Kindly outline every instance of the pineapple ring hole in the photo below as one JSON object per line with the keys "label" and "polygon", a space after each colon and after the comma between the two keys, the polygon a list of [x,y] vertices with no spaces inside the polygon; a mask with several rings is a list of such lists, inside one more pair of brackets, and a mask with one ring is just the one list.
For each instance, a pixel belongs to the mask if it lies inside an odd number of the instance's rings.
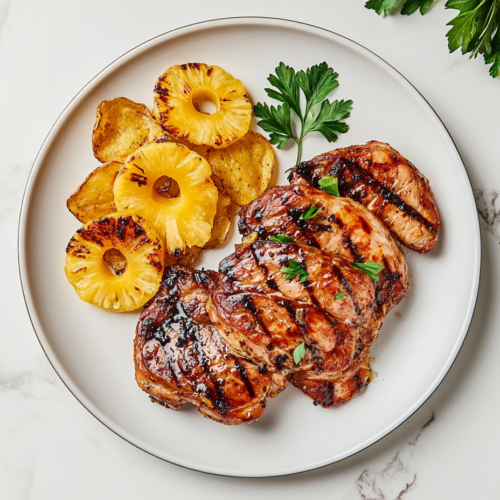
{"label": "pineapple ring hole", "polygon": [[176,198],[180,196],[180,189],[179,185],[176,180],[165,175],[156,180],[153,186],[154,190],[161,196],[168,199]]}
{"label": "pineapple ring hole", "polygon": [[215,114],[219,111],[220,107],[219,103],[219,99],[216,93],[209,89],[198,89],[192,92],[191,100],[192,104],[196,111],[202,114],[209,115]]}
{"label": "pineapple ring hole", "polygon": [[121,251],[115,248],[110,248],[103,253],[103,259],[107,265],[108,269],[112,275],[118,276],[122,275],[125,271],[127,267],[127,260]]}

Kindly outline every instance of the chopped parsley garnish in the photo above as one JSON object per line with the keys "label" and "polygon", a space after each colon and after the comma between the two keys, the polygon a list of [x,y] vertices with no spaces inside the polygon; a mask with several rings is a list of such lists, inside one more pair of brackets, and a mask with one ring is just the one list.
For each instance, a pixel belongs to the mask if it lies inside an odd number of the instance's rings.
{"label": "chopped parsley garnish", "polygon": [[319,212],[321,208],[322,207],[317,207],[314,203],[300,218],[300,220],[307,220],[315,217]]}
{"label": "chopped parsley garnish", "polygon": [[334,177],[327,176],[320,179],[318,183],[321,189],[326,192],[334,196],[339,197],[340,197],[340,194],[338,184],[338,178]]}
{"label": "chopped parsley garnish", "polygon": [[305,342],[303,342],[294,350],[293,354],[293,358],[296,365],[299,365],[302,360],[305,356],[306,352],[305,347]]}
{"label": "chopped parsley garnish", "polygon": [[[263,103],[257,103],[254,107],[254,115],[261,120],[257,124],[270,134],[270,142],[281,149],[292,139],[298,145],[297,163],[301,162],[302,144],[305,136],[312,132],[319,132],[330,142],[335,142],[340,134],[349,131],[349,126],[343,120],[349,117],[352,106],[352,100],[330,102],[327,98],[330,93],[339,86],[338,74],[325,62],[297,72],[292,68],[281,62],[275,70],[275,75],[269,75],[268,81],[275,88],[265,88],[268,97],[284,103],[276,107]],[[292,129],[292,110],[300,121],[300,134],[295,135]],[[300,100],[301,96],[300,89],[304,95],[306,104],[305,110],[302,111]]]}
{"label": "chopped parsley garnish", "polygon": [[378,274],[383,270],[383,266],[376,262],[368,261],[364,263],[353,262],[353,266],[354,266],[360,269],[373,279],[373,280],[378,281],[379,279]]}
{"label": "chopped parsley garnish", "polygon": [[269,240],[278,243],[294,243],[294,239],[284,234],[277,234],[279,235],[269,237]]}
{"label": "chopped parsley garnish", "polygon": [[347,293],[341,292],[339,293],[335,296],[334,300],[339,300],[345,297]]}
{"label": "chopped parsley garnish", "polygon": [[292,259],[288,259],[288,263],[290,267],[281,267],[281,272],[285,274],[285,279],[291,280],[298,276],[299,278],[298,282],[301,283],[305,282],[309,277],[307,272],[302,268],[298,262]]}

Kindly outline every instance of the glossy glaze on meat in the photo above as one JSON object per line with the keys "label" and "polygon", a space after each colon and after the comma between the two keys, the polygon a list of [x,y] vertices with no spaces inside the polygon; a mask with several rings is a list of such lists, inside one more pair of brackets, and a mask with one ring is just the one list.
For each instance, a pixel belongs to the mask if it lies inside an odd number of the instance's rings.
{"label": "glossy glaze on meat", "polygon": [[309,183],[315,187],[319,187],[318,181],[325,176],[337,177],[339,181],[339,189],[342,196],[349,197],[364,205],[382,220],[404,245],[413,250],[423,253],[429,252],[437,242],[439,231],[440,221],[429,182],[414,165],[386,143],[371,141],[365,145],[355,146],[335,150],[318,156],[293,168],[289,178],[292,184]]}
{"label": "glossy glaze on meat", "polygon": [[152,400],[177,411],[187,402],[193,403],[204,416],[225,424],[234,425],[255,421],[261,416],[266,405],[266,397],[276,395],[284,386],[283,377],[274,377],[282,384],[279,389],[273,380],[273,375],[266,370],[232,354],[220,337],[215,327],[211,324],[206,308],[210,288],[217,283],[217,273],[210,271],[196,271],[184,266],[172,266],[167,268],[159,292],[146,306],[138,322],[134,344],[134,354],[137,384],[149,394]]}
{"label": "glossy glaze on meat", "polygon": [[[372,324],[372,316],[375,305],[373,284],[369,277],[344,259],[311,247],[297,244],[283,244],[266,241],[255,241],[254,243],[241,245],[235,252],[220,263],[219,287],[212,291],[208,308],[210,318],[219,331],[223,340],[235,354],[266,366],[269,371],[287,374],[292,382],[312,397],[316,403],[326,407],[335,405],[345,401],[364,386],[366,380],[360,376],[359,360],[368,349],[361,341]],[[303,283],[285,278],[281,266],[287,267],[289,258],[299,262],[307,272],[309,278]],[[294,362],[293,353],[301,343],[305,343],[306,355],[298,365]],[[337,396],[329,399],[321,393],[330,384]],[[342,299],[334,300],[339,293],[347,294]]]}
{"label": "glossy glaze on meat", "polygon": [[[379,274],[379,281],[375,283],[377,304],[384,315],[403,298],[408,287],[407,264],[403,253],[385,225],[371,212],[362,205],[349,198],[332,196],[309,185],[295,185],[271,188],[250,204],[240,210],[239,231],[245,237],[256,231],[259,239],[265,240],[272,236],[283,234],[290,236],[294,241],[324,250],[336,256],[344,257],[348,262],[360,262],[373,261],[382,265],[383,269]],[[313,204],[321,209],[315,217],[306,220],[300,219]]]}
{"label": "glossy glaze on meat", "polygon": [[313,399],[314,404],[327,408],[341,404],[346,402],[359,392],[368,384],[371,372],[370,367],[370,353],[369,349],[364,349],[348,368],[342,372],[320,379],[316,378],[314,372],[295,372],[289,375],[289,381],[306,395]]}
{"label": "glossy glaze on meat", "polygon": [[[372,281],[365,273],[354,267],[343,258],[334,256],[315,248],[299,244],[284,244],[267,241],[256,241],[248,245],[242,245],[231,255],[221,261],[219,268],[219,281],[226,292],[247,293],[260,293],[272,296],[283,297],[321,308],[341,321],[359,327],[367,324],[371,319],[375,303],[375,294]],[[307,273],[308,277],[306,281],[301,283],[295,278],[291,280],[286,279],[281,267],[289,267],[289,259],[297,261]],[[334,300],[339,293],[346,293],[345,297],[340,300]]]}

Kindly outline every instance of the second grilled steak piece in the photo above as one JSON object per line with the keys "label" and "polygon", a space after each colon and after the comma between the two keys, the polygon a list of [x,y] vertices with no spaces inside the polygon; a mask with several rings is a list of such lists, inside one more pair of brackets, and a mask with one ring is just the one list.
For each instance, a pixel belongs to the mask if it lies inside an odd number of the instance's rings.
{"label": "second grilled steak piece", "polygon": [[[293,384],[312,397],[316,403],[326,407],[345,402],[363,387],[366,381],[361,372],[359,359],[369,359],[369,349],[360,341],[373,323],[372,316],[375,303],[372,280],[344,259],[311,247],[297,244],[283,244],[266,241],[256,241],[251,244],[243,244],[220,264],[219,287],[212,291],[208,309],[211,319],[232,351],[257,363],[263,363],[271,372],[280,372],[289,376]],[[289,258],[300,263],[308,278],[303,283],[298,283],[298,277],[286,279],[281,268],[289,266]],[[292,354],[303,341],[305,345],[305,356],[297,365]],[[338,396],[329,398],[332,389]],[[339,293],[346,295],[335,300]]]}
{"label": "second grilled steak piece", "polygon": [[289,377],[290,382],[308,396],[313,399],[315,405],[319,405],[326,408],[338,405],[346,402],[355,395],[368,384],[371,371],[370,368],[370,354],[369,349],[365,349],[360,355],[346,370],[338,374],[334,374],[328,378],[317,379],[312,372],[294,372]]}
{"label": "second grilled steak piece", "polygon": [[289,178],[291,184],[309,183],[318,188],[320,178],[327,176],[338,177],[340,195],[352,198],[365,206],[379,217],[404,245],[413,250],[423,253],[429,252],[437,242],[439,231],[440,221],[429,182],[413,164],[387,144],[371,140],[367,145],[353,146],[332,151],[318,156],[293,168]]}
{"label": "second grilled steak piece", "polygon": [[[281,234],[289,235],[294,241],[318,248],[337,256],[344,257],[350,262],[360,262],[373,261],[382,265],[383,269],[379,274],[379,281],[375,283],[378,308],[385,314],[403,299],[408,286],[407,264],[403,253],[385,225],[371,212],[362,205],[349,198],[335,197],[308,185],[297,185],[271,188],[250,204],[240,210],[239,231],[245,237],[256,231],[260,240]],[[306,220],[302,218],[313,204],[320,209],[316,216]]]}
{"label": "second grilled steak piece", "polygon": [[[222,289],[217,289],[212,293],[209,308],[210,316],[224,341],[235,354],[248,359],[259,365],[264,365],[273,372],[314,371],[326,376],[330,372],[337,373],[349,367],[358,348],[359,329],[341,322],[317,306],[281,297],[255,293],[242,293],[226,292]],[[294,361],[293,352],[303,341],[306,346],[306,355],[298,366]]]}
{"label": "second grilled steak piece", "polygon": [[[326,311],[340,321],[357,327],[366,325],[371,319],[375,303],[375,293],[372,281],[365,273],[354,267],[347,261],[312,247],[299,244],[284,244],[267,241],[257,241],[247,245],[242,245],[231,255],[222,260],[219,267],[219,281],[226,292],[245,293],[260,293],[289,299],[316,306]],[[281,268],[290,266],[290,260],[295,261],[308,276],[302,283],[298,281],[299,276],[288,280]],[[341,293],[347,294],[340,300],[334,299]]]}
{"label": "second grilled steak piece", "polygon": [[233,355],[221,339],[215,327],[211,324],[206,308],[210,288],[217,283],[217,273],[210,271],[196,271],[184,266],[172,266],[166,269],[161,287],[157,294],[147,305],[138,322],[134,344],[134,354],[137,384],[150,395],[151,400],[178,411],[185,403],[190,402],[205,416],[228,425],[236,425],[257,420],[262,414],[266,405],[266,397],[276,395],[284,386],[283,378],[274,374],[274,379],[280,381],[281,387],[276,386],[270,373],[265,369]]}

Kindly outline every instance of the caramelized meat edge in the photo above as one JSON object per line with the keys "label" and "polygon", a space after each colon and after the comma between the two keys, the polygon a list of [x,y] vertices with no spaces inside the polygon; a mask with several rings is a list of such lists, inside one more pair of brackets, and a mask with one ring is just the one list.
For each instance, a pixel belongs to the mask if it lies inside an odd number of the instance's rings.
{"label": "caramelized meat edge", "polygon": [[440,220],[429,182],[413,164],[387,144],[375,141],[371,141],[365,145],[355,146],[335,150],[318,156],[309,161],[303,162],[292,169],[289,179],[292,184],[308,183],[318,188],[321,177],[330,176],[337,177],[339,182],[339,190],[342,196],[349,197],[364,205],[382,220],[404,246],[421,253],[429,252],[436,244],[439,233]]}
{"label": "caramelized meat edge", "polygon": [[192,403],[204,416],[228,425],[237,425],[257,420],[262,414],[266,405],[266,397],[277,394],[285,385],[283,378],[276,378],[282,385],[278,389],[272,375],[263,367],[257,366],[246,360],[233,355],[221,339],[215,327],[211,324],[206,307],[210,289],[217,283],[217,273],[210,271],[195,271],[185,266],[172,266],[166,269],[163,281],[158,293],[146,306],[138,322],[134,344],[134,354],[137,384],[149,394],[152,400],[177,411],[187,402]]}

